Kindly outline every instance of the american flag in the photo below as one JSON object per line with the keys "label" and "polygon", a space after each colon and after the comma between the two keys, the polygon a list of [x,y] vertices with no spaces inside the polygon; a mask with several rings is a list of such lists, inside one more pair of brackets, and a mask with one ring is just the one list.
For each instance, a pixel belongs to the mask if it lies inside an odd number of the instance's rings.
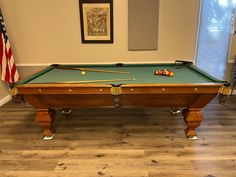
{"label": "american flag", "polygon": [[1,80],[2,80],[10,84],[17,82],[20,78],[16,68],[11,48],[6,31],[4,23],[4,21],[1,10],[0,11],[0,50],[0,70]]}

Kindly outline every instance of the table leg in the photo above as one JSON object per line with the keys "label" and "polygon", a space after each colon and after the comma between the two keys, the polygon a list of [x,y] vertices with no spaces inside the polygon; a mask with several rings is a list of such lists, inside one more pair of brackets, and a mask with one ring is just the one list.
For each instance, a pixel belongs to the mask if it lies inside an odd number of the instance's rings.
{"label": "table leg", "polygon": [[201,110],[194,110],[184,109],[182,113],[184,117],[185,122],[187,126],[186,130],[185,128],[185,133],[187,137],[187,138],[192,139],[197,139],[197,133],[195,129],[199,126],[200,126],[202,119],[203,121],[203,116],[200,111]]}
{"label": "table leg", "polygon": [[43,129],[43,134],[45,137],[45,139],[52,139],[53,135],[53,130],[52,126],[55,116],[55,110],[47,109],[37,109],[36,117],[36,121]]}

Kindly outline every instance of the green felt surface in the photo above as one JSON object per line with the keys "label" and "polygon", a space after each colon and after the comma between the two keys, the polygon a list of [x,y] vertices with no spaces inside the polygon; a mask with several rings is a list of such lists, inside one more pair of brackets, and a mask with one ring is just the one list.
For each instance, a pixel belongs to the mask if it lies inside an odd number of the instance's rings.
{"label": "green felt surface", "polygon": [[[188,66],[180,66],[176,67],[176,65],[172,64],[151,64],[143,65],[139,65],[125,65],[122,67],[116,67],[113,65],[78,65],[74,66],[70,65],[71,66],[61,65],[68,67],[77,67],[94,69],[107,70],[111,70],[124,71],[131,72],[128,74],[118,74],[112,73],[94,72],[86,71],[86,75],[84,76],[81,75],[81,71],[73,70],[69,70],[59,69],[51,67],[48,68],[36,75],[27,80],[25,80],[21,83],[61,83],[74,81],[97,80],[104,80],[119,79],[136,78],[132,81],[105,82],[99,82],[95,84],[179,84],[204,83],[208,83],[221,82],[216,79],[201,71],[192,65]],[[154,74],[156,70],[160,69],[168,69],[174,72],[174,77],[160,76]]]}

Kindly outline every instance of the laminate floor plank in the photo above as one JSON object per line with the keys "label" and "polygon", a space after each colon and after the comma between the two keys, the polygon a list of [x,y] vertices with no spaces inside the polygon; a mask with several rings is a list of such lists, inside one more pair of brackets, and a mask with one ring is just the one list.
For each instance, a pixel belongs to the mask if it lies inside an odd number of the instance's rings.
{"label": "laminate floor plank", "polygon": [[0,177],[116,177],[224,177],[236,177],[236,96],[231,96],[224,105],[220,105],[216,98],[203,110],[204,120],[201,125],[197,130],[199,139],[196,141],[187,140],[184,133],[185,125],[182,114],[172,115],[167,108],[123,108],[113,109],[109,108],[103,109],[84,109],[73,110],[69,116],[63,116],[58,109],[54,126],[56,133],[53,140],[49,141],[42,140],[42,130],[35,122],[35,111],[28,103],[16,104],[11,101],[0,108]]}

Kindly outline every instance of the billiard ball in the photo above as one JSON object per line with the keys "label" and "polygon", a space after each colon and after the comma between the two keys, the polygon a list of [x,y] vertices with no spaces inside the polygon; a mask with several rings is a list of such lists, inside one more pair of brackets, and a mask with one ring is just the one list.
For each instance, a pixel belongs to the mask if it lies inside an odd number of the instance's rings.
{"label": "billiard ball", "polygon": [[174,72],[171,71],[169,74],[169,76],[173,77],[174,76]]}
{"label": "billiard ball", "polygon": [[159,71],[160,73],[159,69],[158,71],[155,71],[155,75],[159,75]]}
{"label": "billiard ball", "polygon": [[81,75],[83,76],[87,74],[86,73],[85,71],[81,71]]}

